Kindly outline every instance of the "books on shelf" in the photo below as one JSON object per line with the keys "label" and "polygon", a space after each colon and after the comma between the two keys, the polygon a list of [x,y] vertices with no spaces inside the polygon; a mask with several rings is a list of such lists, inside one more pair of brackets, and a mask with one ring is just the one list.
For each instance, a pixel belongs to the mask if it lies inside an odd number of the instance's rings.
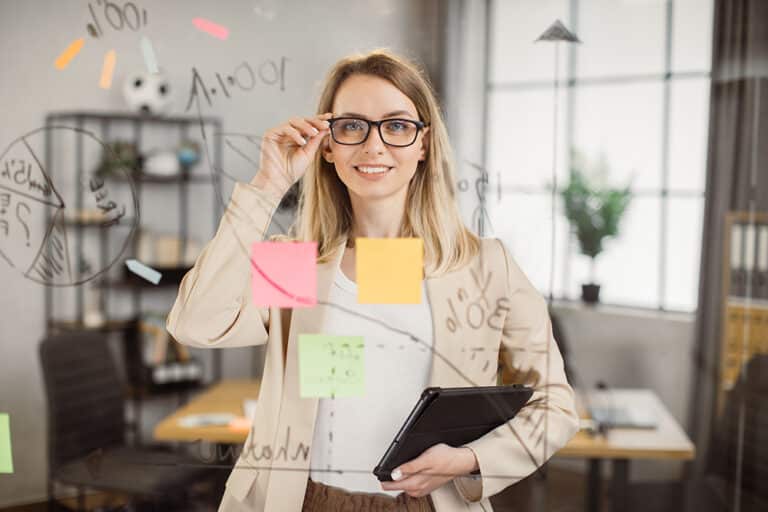
{"label": "books on shelf", "polygon": [[727,296],[737,298],[749,298],[768,300],[768,222],[757,222],[751,223],[746,220],[734,220],[730,226],[729,260],[730,265]]}
{"label": "books on shelf", "polygon": [[740,377],[742,370],[754,355],[768,353],[768,213],[730,212],[726,219],[726,230],[724,238],[725,250],[723,264],[723,319],[719,375],[719,396],[718,405],[722,407],[724,394],[734,386]]}

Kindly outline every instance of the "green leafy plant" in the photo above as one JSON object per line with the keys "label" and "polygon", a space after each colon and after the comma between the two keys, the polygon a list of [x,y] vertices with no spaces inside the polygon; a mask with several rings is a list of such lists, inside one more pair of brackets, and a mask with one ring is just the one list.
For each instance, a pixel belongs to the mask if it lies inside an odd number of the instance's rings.
{"label": "green leafy plant", "polygon": [[595,169],[589,169],[585,159],[579,153],[574,152],[572,158],[571,178],[561,193],[565,208],[565,214],[579,242],[581,253],[591,258],[590,273],[590,282],[595,283],[595,258],[604,250],[603,243],[607,238],[617,236],[619,232],[619,223],[632,198],[631,184],[623,188],[613,188],[604,183],[608,172],[608,167],[604,157],[600,159]]}
{"label": "green leafy plant", "polygon": [[97,174],[101,177],[111,176],[120,171],[124,172],[128,175],[134,175],[140,171],[142,164],[142,158],[136,145],[131,142],[117,140],[106,144],[102,152],[101,161],[96,171]]}

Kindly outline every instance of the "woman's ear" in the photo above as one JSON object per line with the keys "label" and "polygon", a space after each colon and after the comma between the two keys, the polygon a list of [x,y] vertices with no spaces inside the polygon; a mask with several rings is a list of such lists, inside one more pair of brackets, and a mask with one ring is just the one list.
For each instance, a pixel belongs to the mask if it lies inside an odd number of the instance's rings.
{"label": "woman's ear", "polygon": [[429,148],[429,137],[427,137],[430,127],[425,127],[422,133],[420,148],[420,152],[419,161],[424,161],[426,158],[426,154]]}
{"label": "woman's ear", "polygon": [[327,138],[322,142],[321,149],[323,158],[329,163],[333,163],[333,154],[330,145],[329,137],[325,137]]}

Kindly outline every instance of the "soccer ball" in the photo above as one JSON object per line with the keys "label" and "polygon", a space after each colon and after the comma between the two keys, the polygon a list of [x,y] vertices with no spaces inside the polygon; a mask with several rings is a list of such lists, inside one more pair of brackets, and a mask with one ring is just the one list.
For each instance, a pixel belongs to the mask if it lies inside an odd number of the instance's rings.
{"label": "soccer ball", "polygon": [[123,86],[123,94],[125,99],[131,110],[147,115],[159,115],[167,113],[170,109],[173,99],[172,90],[168,79],[164,73],[135,73],[129,75],[126,79]]}

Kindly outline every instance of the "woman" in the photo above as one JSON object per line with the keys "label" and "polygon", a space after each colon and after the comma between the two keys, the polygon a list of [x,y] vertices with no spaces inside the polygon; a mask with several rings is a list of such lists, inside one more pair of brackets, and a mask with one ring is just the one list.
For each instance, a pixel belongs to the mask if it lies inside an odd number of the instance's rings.
{"label": "woman", "polygon": [[[448,138],[433,91],[416,66],[384,50],[340,60],[325,82],[316,117],[295,118],[268,131],[262,139],[260,168],[250,184],[237,184],[218,230],[183,281],[166,327],[179,342],[198,347],[232,347],[267,343],[261,390],[250,436],[229,479],[220,511],[410,510],[443,512],[492,510],[487,498],[532,473],[578,430],[573,398],[552,333],[546,305],[498,239],[479,239],[462,224],[455,202],[454,180]],[[500,358],[513,381],[534,387],[534,397],[515,419],[463,447],[437,444],[393,472],[393,481],[381,483],[370,473],[425,386],[497,385],[497,362]],[[318,242],[317,305],[310,308],[260,308],[252,304],[247,247],[263,238],[274,209],[290,186],[303,178],[303,191],[293,235],[296,240]],[[420,304],[357,304],[355,240],[359,238],[420,238],[423,242],[424,279]],[[300,398],[297,335],[310,333],[365,335],[366,396],[349,398]],[[455,305],[472,308],[454,315]]]}

